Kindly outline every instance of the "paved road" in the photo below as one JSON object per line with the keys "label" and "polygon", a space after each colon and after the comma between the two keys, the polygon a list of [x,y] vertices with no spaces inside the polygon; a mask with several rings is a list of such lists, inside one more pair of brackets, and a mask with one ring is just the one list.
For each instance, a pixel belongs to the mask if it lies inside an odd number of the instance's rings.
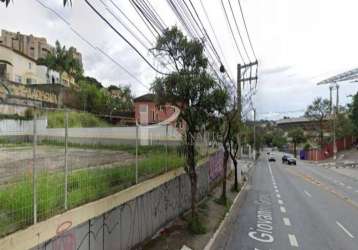
{"label": "paved road", "polygon": [[[261,158],[258,162],[252,176],[246,198],[241,204],[239,209],[235,208],[233,222],[228,224],[231,230],[226,230],[225,238],[220,237],[222,244],[217,249],[263,250],[270,249],[284,250],[291,249],[324,250],[358,250],[358,207],[354,202],[357,194],[351,191],[357,187],[357,183],[350,179],[338,174],[327,172],[321,169],[305,166],[300,161],[296,167],[283,165],[279,162],[269,164],[265,158]],[[339,182],[350,185],[352,189],[345,188]],[[336,178],[338,185],[333,182]]]}

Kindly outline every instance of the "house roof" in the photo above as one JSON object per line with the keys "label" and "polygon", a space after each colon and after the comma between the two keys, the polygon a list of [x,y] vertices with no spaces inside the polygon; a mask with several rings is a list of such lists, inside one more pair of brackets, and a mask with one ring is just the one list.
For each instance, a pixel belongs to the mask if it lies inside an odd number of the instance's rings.
{"label": "house roof", "polygon": [[149,93],[138,97],[134,99],[134,102],[154,102],[155,98],[155,95],[153,94]]}

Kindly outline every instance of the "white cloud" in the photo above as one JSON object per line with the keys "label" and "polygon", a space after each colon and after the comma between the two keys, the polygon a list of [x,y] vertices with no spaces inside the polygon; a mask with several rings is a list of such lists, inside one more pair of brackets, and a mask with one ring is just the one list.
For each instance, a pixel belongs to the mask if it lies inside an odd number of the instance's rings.
{"label": "white cloud", "polygon": [[[258,114],[304,109],[317,96],[328,97],[328,87],[315,85],[318,81],[343,71],[358,67],[358,51],[355,47],[358,43],[358,33],[354,32],[357,19],[358,0],[289,0],[241,0],[250,34],[259,62],[260,75],[259,76],[258,93],[255,98]],[[15,0],[8,8],[0,6],[1,28],[45,37],[52,43],[59,39],[64,45],[77,47],[83,56],[86,73],[97,78],[105,84],[131,84],[135,94],[144,94],[147,90],[112,62],[78,38],[64,22],[33,0],[25,1]],[[104,50],[144,83],[149,86],[156,75],[128,45],[102,22],[82,1],[73,1],[73,6],[64,8],[59,0],[39,0],[53,8],[69,21],[71,25],[96,46]],[[221,46],[218,46],[198,0],[193,0],[199,14],[220,54],[221,48],[224,53],[223,59],[233,79],[236,79],[236,65],[240,60],[227,26],[222,10],[220,0],[206,1],[202,0],[210,17]],[[114,19],[106,11],[105,7],[98,1],[91,1],[125,36],[130,38],[150,62],[156,63],[145,49]],[[151,2],[168,26],[180,24],[164,0],[152,0]],[[115,1],[145,34],[154,42],[154,38],[144,25],[128,1]],[[347,102],[346,95],[358,91],[358,84],[341,86],[341,103]],[[108,0],[103,0],[114,12],[118,13]],[[235,13],[239,13],[237,2],[232,1]],[[240,30],[244,33],[244,29],[240,16],[238,14]],[[245,38],[247,49],[249,46]]]}

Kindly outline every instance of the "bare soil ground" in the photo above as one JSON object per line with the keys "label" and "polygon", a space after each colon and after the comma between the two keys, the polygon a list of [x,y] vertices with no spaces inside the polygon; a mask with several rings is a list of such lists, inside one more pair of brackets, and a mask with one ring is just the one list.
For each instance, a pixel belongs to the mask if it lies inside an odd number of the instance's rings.
{"label": "bare soil ground", "polygon": [[[73,170],[76,169],[115,164],[118,166],[123,165],[127,165],[135,161],[135,156],[123,151],[72,148],[68,148],[68,168]],[[0,147],[0,185],[8,182],[15,177],[32,171],[33,155],[32,146],[18,146],[14,147]],[[41,146],[36,147],[36,169],[39,171],[43,170],[56,171],[61,171],[64,169],[65,155],[64,148],[59,146]]]}

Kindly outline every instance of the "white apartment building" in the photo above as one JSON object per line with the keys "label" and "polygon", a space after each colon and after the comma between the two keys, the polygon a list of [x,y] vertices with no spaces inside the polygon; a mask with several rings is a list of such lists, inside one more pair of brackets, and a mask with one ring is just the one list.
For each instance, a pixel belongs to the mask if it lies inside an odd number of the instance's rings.
{"label": "white apartment building", "polygon": [[1,77],[13,82],[25,84],[54,84],[60,82],[60,76],[58,72],[51,70],[47,70],[47,66],[38,65],[34,59],[14,50],[0,44],[0,77]]}

